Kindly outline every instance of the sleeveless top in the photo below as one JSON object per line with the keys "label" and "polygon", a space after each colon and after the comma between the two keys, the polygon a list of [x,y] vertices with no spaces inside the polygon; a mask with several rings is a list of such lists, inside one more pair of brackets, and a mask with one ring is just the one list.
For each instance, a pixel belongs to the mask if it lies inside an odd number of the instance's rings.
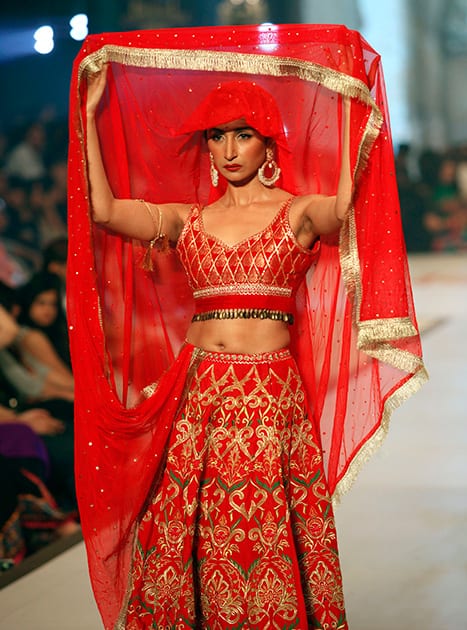
{"label": "sleeveless top", "polygon": [[196,313],[222,308],[267,308],[286,312],[294,310],[295,293],[319,251],[319,239],[310,250],[299,244],[289,224],[289,211],[293,198],[288,198],[281,206],[275,217],[265,228],[233,245],[229,245],[204,230],[201,206],[193,206],[177,243],[177,250],[194,296]]}

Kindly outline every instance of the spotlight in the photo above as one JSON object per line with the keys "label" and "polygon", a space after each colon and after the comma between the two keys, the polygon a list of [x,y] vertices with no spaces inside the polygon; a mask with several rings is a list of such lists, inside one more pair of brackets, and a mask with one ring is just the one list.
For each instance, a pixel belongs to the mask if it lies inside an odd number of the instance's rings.
{"label": "spotlight", "polygon": [[274,52],[278,47],[278,28],[276,24],[266,22],[258,26],[259,36],[259,48],[266,52]]}
{"label": "spotlight", "polygon": [[38,28],[34,33],[34,41],[35,39],[34,48],[38,54],[49,54],[54,48],[54,32],[51,26],[45,25]]}
{"label": "spotlight", "polygon": [[88,18],[86,14],[76,14],[70,19],[69,23],[71,28],[70,31],[70,37],[77,41],[84,40],[88,34]]}

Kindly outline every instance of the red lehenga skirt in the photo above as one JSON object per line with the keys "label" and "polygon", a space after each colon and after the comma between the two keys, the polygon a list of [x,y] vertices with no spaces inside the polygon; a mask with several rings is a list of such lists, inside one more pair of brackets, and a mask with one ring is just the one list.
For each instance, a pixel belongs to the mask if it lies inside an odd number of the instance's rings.
{"label": "red lehenga skirt", "polygon": [[125,628],[135,630],[146,628],[173,629],[191,628],[217,630],[236,629],[347,629],[333,513],[323,471],[321,453],[311,417],[306,412],[306,400],[297,367],[288,350],[258,355],[234,355],[218,353],[204,353],[190,384],[183,407],[176,418],[168,447],[166,465],[138,529],[134,555]]}

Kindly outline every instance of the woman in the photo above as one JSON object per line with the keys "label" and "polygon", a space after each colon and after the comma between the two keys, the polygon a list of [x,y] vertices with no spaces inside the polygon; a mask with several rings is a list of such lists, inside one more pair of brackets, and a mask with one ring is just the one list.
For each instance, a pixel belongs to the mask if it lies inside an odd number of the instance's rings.
{"label": "woman", "polygon": [[[14,317],[17,307],[17,294],[15,290],[0,282],[0,304],[7,310],[0,312],[0,331],[4,325],[12,325],[15,332],[13,340],[2,344],[0,338],[0,402],[7,407],[14,407],[16,412],[22,411],[18,418],[40,435],[46,446],[50,460],[50,488],[62,509],[69,511],[76,511],[75,477],[74,472],[73,386],[72,375],[57,355],[51,343],[42,331],[18,326]],[[5,410],[4,414],[11,419],[13,412]]]}
{"label": "woman", "polygon": [[[271,27],[267,37],[255,26],[232,31],[203,29],[111,35],[88,39],[75,65],[71,121],[70,180],[70,318],[77,398],[78,489],[93,586],[107,628],[182,627],[347,627],[330,498],[344,490],[371,443],[381,439],[392,407],[425,379],[408,287],[394,183],[390,179],[390,135],[381,133],[383,100],[376,56],[357,35],[342,28]],[[150,242],[144,272],[138,264],[140,247],[127,237]],[[174,255],[175,248],[192,291],[188,294]],[[167,240],[173,245],[167,256],[152,255],[154,248],[166,249]]]}
{"label": "woman", "polygon": [[[70,404],[74,398],[74,384],[71,370],[60,357],[52,341],[47,335],[53,329],[52,318],[58,323],[57,289],[50,286],[58,286],[52,277],[52,284],[44,285],[42,278],[38,275],[29,282],[21,293],[0,282],[0,303],[14,317],[18,317],[20,325],[19,332],[13,344],[1,350],[1,366],[4,373],[23,401],[28,403],[54,399],[65,401],[64,407],[69,415],[72,410]],[[31,308],[33,317],[37,314],[43,326],[37,325],[31,317]],[[33,300],[29,294],[38,294],[39,300]],[[42,286],[43,291],[37,288],[38,284]]]}
{"label": "woman", "polygon": [[19,323],[24,326],[42,331],[48,338],[62,363],[63,371],[71,377],[68,369],[70,361],[69,354],[69,347],[65,314],[62,308],[61,299],[61,284],[60,279],[56,274],[42,271],[33,275],[18,291],[18,297],[21,309],[18,318]]}
{"label": "woman", "polygon": [[[187,350],[202,357],[169,440],[166,468],[140,525],[126,627],[169,627],[180,621],[212,628],[276,625],[346,627],[330,497],[326,488],[317,434],[312,426],[299,374],[288,350],[294,286],[302,280],[314,257],[310,249],[321,234],[335,232],[345,220],[351,203],[352,185],[349,158],[349,103],[346,99],[342,164],[337,195],[331,197],[314,195],[292,198],[290,193],[273,185],[279,176],[274,156],[274,125],[280,129],[279,115],[270,96],[255,84],[239,81],[220,85],[201,105],[192,118],[202,120],[212,161],[213,184],[223,177],[227,187],[221,198],[203,209],[185,204],[155,204],[113,197],[100,154],[94,114],[105,87],[106,69],[91,81],[87,99],[87,151],[93,220],[112,230],[152,243],[168,238],[177,248],[195,293],[197,311],[187,332]],[[269,119],[260,130],[252,126],[250,111],[256,111],[257,124]],[[201,267],[192,262],[202,249],[205,259]],[[229,596],[219,593],[219,572]],[[186,432],[195,432],[189,454]],[[322,579],[327,579],[325,593],[316,592]],[[224,451],[233,455],[229,465],[220,454]],[[216,274],[218,263],[230,267]],[[271,177],[265,178],[265,168],[272,166]],[[238,281],[238,266],[245,281]],[[257,285],[258,273],[265,280]]]}

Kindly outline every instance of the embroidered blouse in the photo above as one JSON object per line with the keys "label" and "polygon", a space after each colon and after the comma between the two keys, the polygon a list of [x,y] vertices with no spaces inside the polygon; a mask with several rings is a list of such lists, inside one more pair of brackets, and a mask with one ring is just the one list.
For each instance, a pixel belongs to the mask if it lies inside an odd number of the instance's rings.
{"label": "embroidered blouse", "polygon": [[319,251],[319,241],[309,250],[299,244],[290,226],[289,219],[289,211],[293,198],[289,198],[281,206],[274,218],[264,229],[249,236],[233,245],[229,245],[206,231],[203,224],[202,209],[198,206],[193,207],[178,241],[177,249],[193,293],[197,313],[218,308],[268,308],[287,311],[293,311],[295,293],[303,278]]}

